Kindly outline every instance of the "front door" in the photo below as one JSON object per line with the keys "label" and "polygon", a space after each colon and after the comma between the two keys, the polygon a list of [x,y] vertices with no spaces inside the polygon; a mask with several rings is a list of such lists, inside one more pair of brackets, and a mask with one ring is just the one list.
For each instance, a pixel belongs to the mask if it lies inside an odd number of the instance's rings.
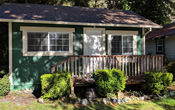
{"label": "front door", "polygon": [[102,31],[96,30],[95,31],[91,30],[87,30],[86,32],[86,36],[85,41],[86,42],[85,47],[85,55],[102,55],[103,53],[103,44],[102,46],[103,38]]}
{"label": "front door", "polygon": [[[84,55],[103,55],[104,51],[103,38],[104,31],[102,30],[86,30],[85,33],[86,35],[84,39],[85,43],[84,44]],[[93,71],[96,71],[92,68],[95,68],[96,65],[92,65],[95,64],[96,60],[95,62],[94,58],[90,57],[88,57],[84,60],[86,60],[86,70],[85,70],[87,74],[87,75],[92,76]],[[98,64],[98,68],[99,68],[103,65],[99,65],[99,62],[103,59],[98,58],[97,60]]]}

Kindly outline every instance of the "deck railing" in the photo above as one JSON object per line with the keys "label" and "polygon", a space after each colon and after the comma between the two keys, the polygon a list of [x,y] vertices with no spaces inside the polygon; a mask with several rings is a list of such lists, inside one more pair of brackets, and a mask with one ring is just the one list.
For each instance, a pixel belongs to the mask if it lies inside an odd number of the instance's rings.
{"label": "deck railing", "polygon": [[116,68],[120,69],[125,72],[125,73],[128,77],[133,76],[142,76],[145,72],[150,71],[162,71],[163,69],[163,55],[121,55],[97,55],[99,56],[93,55],[84,55],[80,56],[72,56],[65,60],[55,65],[51,68],[51,72],[64,71],[70,72],[72,73],[72,77],[81,78],[88,78],[92,77],[93,72],[99,69],[111,69]]}

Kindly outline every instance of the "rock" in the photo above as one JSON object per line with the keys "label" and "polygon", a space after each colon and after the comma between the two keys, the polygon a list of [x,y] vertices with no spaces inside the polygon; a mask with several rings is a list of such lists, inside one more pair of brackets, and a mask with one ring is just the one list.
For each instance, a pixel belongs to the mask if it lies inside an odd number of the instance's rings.
{"label": "rock", "polygon": [[123,97],[124,99],[124,93],[120,91],[118,93],[118,97],[122,99]]}
{"label": "rock", "polygon": [[36,101],[39,103],[44,103],[43,97],[42,99],[41,97]]}
{"label": "rock", "polygon": [[145,98],[143,99],[150,100],[151,99],[150,96],[146,95],[142,96]]}
{"label": "rock", "polygon": [[76,98],[75,100],[76,101],[74,102],[79,104],[81,101],[81,99],[80,98]]}
{"label": "rock", "polygon": [[131,96],[131,99],[134,100],[136,98],[133,96]]}
{"label": "rock", "polygon": [[139,101],[139,99],[140,98],[136,97],[136,100]]}
{"label": "rock", "polygon": [[114,104],[118,101],[116,99],[112,98],[111,99],[112,103]]}
{"label": "rock", "polygon": [[94,104],[92,100],[88,100],[90,105],[93,105]]}
{"label": "rock", "polygon": [[144,100],[144,97],[139,97],[140,100]]}
{"label": "rock", "polygon": [[119,98],[117,98],[117,102],[118,104],[122,104],[123,102],[123,100]]}
{"label": "rock", "polygon": [[122,100],[125,100],[123,101],[127,103],[132,100],[128,97],[126,97]]}
{"label": "rock", "polygon": [[171,92],[170,93],[169,92],[170,96],[174,96],[175,94],[175,93]]}
{"label": "rock", "polygon": [[167,95],[162,96],[165,98],[166,98],[169,96]]}
{"label": "rock", "polygon": [[63,97],[62,96],[61,101],[63,101],[67,98]]}
{"label": "rock", "polygon": [[160,98],[156,96],[152,98],[156,99],[154,100],[158,100]]}
{"label": "rock", "polygon": [[160,99],[164,98],[162,96],[158,95],[158,98]]}
{"label": "rock", "polygon": [[24,93],[29,94],[33,93],[33,90],[31,90],[27,88],[24,90]]}
{"label": "rock", "polygon": [[103,104],[107,104],[108,103],[108,99],[107,98],[103,98],[102,101]]}
{"label": "rock", "polygon": [[82,99],[81,104],[86,106],[88,102],[87,99]]}
{"label": "rock", "polygon": [[69,94],[69,98],[76,99],[76,95],[74,94]]}

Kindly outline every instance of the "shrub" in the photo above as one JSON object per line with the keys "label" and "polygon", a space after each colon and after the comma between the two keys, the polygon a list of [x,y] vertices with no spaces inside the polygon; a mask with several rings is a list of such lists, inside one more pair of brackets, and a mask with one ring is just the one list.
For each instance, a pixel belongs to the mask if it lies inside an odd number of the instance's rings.
{"label": "shrub", "polygon": [[41,89],[42,89],[41,91],[43,96],[41,97],[46,98],[52,99],[61,97],[65,95],[68,95],[70,93],[71,83],[71,74],[66,72],[61,72],[63,73],[55,73],[49,74],[45,74],[41,76]]}
{"label": "shrub", "polygon": [[173,74],[175,80],[175,61],[172,61],[168,63],[167,64],[165,67],[166,71],[167,71]]}
{"label": "shrub", "polygon": [[168,73],[156,72],[146,72],[144,76],[145,76],[145,80],[146,88],[147,92],[152,93],[157,95],[161,95],[166,94],[168,90],[167,91],[167,86],[169,86],[172,82],[173,77],[172,73]]}
{"label": "shrub", "polygon": [[97,89],[98,94],[101,96],[107,96],[107,94],[112,93],[115,91],[123,90],[125,89],[125,85],[126,77],[122,71],[118,69],[109,70],[105,69],[101,70],[98,70],[94,72],[94,78],[96,83]]}
{"label": "shrub", "polygon": [[5,75],[1,78],[0,79],[0,96],[4,96],[8,94],[10,90],[10,84],[9,79],[9,75],[7,75],[9,74]]}

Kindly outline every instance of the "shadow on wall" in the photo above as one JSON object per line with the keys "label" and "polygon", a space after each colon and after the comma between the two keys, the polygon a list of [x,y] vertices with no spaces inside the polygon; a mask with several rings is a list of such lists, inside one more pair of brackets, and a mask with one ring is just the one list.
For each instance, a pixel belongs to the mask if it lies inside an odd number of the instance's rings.
{"label": "shadow on wall", "polygon": [[[68,58],[70,56],[23,56],[22,51],[22,32],[13,32],[13,87],[10,89],[15,90],[22,90],[26,88],[34,89],[36,88],[40,88],[40,77],[41,75],[46,73],[50,73],[51,68],[50,67],[58,63],[63,60]],[[83,42],[81,35],[82,35],[80,31],[79,33],[74,34],[74,55],[81,55],[83,54],[82,49],[82,40]]]}

